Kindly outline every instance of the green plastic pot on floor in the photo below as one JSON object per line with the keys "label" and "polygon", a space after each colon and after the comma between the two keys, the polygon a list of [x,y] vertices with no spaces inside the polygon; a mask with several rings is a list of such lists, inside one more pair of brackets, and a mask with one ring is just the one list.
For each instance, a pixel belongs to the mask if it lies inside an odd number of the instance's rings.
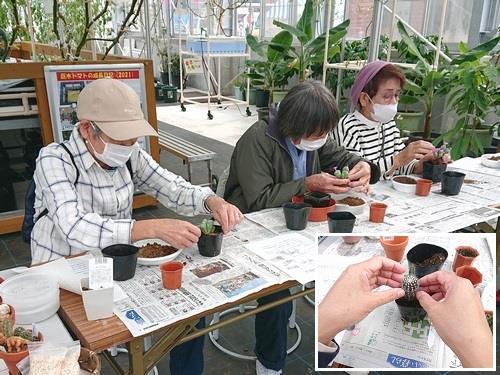
{"label": "green plastic pot on floor", "polygon": [[162,89],[163,93],[163,96],[165,103],[176,103],[177,101],[177,87],[174,86],[164,85]]}
{"label": "green plastic pot on floor", "polygon": [[421,126],[424,114],[423,112],[397,112],[395,119],[397,126],[401,132],[406,131],[411,132],[415,132],[421,130],[423,126]]}
{"label": "green plastic pot on floor", "polygon": [[272,102],[274,103],[278,103],[282,101],[284,99],[288,92],[286,91],[273,91],[272,96]]}
{"label": "green plastic pot on floor", "polygon": [[256,101],[256,89],[252,88],[250,88],[249,95],[249,104],[251,105],[255,105]]}

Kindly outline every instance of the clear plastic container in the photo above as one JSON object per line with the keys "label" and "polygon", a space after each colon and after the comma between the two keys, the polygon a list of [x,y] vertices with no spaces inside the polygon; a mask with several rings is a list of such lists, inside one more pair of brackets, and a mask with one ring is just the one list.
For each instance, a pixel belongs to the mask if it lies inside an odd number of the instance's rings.
{"label": "clear plastic container", "polygon": [[27,324],[36,323],[44,320],[55,314],[59,308],[59,287],[57,281],[49,275],[31,272],[9,278],[0,285],[0,295],[5,303],[12,305],[15,309],[16,313],[16,324]]}

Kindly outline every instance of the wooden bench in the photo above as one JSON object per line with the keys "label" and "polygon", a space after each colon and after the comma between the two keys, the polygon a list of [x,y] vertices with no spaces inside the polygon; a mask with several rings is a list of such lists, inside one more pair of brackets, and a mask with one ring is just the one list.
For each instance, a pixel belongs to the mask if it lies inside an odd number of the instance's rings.
{"label": "wooden bench", "polygon": [[208,173],[208,182],[202,186],[211,185],[212,177],[212,161],[216,155],[216,153],[174,135],[162,129],[158,129],[160,151],[163,149],[182,159],[184,164],[187,164],[188,176],[187,180],[191,182],[192,176],[192,163],[197,162],[204,161],[207,163]]}

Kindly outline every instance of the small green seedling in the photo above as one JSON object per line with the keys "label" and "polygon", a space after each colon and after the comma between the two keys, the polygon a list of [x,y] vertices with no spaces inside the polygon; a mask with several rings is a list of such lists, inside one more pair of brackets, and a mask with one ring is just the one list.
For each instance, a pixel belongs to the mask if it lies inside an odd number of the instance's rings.
{"label": "small green seedling", "polygon": [[208,219],[203,219],[202,223],[200,224],[200,228],[203,234],[207,235],[211,234],[215,232],[216,228],[214,220]]}
{"label": "small green seedling", "polygon": [[341,179],[348,179],[349,171],[349,167],[346,166],[342,168],[342,170],[339,169],[335,170],[334,175],[336,178]]}
{"label": "small green seedling", "polygon": [[401,287],[405,292],[405,296],[404,298],[410,301],[414,300],[416,297],[416,292],[419,286],[419,280],[415,275],[411,274],[405,274],[401,283]]}

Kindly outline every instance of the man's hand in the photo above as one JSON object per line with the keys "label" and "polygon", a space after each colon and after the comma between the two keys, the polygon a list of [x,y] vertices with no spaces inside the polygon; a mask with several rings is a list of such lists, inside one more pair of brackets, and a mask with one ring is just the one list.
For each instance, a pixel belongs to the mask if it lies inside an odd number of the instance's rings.
{"label": "man's hand", "polygon": [[359,191],[365,192],[369,192],[369,185],[371,173],[371,168],[369,164],[364,161],[359,161],[349,172],[349,179],[350,181],[349,186]]}
{"label": "man's hand", "polygon": [[244,219],[243,215],[237,207],[227,202],[223,199],[214,195],[207,198],[206,203],[208,207],[212,212],[212,214],[221,226],[224,233],[228,233],[230,231],[238,224]]}
{"label": "man's hand", "polygon": [[[377,307],[395,300],[403,296],[405,292],[399,288],[405,269],[401,264],[387,258],[378,256],[360,263],[349,266],[334,284],[318,308],[318,340],[325,344],[329,343],[334,336],[341,331],[364,319],[369,313]],[[387,285],[393,289],[375,292],[373,290],[382,285]]]}
{"label": "man's hand", "polygon": [[197,243],[202,231],[196,226],[186,221],[171,219],[153,219],[151,220],[145,220],[135,221],[132,230],[131,238],[132,242],[144,239],[151,239],[158,238],[179,249],[191,247]]}
{"label": "man's hand", "polygon": [[349,179],[339,179],[327,173],[323,172],[306,177],[305,182],[307,191],[312,191],[326,193],[331,193],[340,194],[349,191]]}

